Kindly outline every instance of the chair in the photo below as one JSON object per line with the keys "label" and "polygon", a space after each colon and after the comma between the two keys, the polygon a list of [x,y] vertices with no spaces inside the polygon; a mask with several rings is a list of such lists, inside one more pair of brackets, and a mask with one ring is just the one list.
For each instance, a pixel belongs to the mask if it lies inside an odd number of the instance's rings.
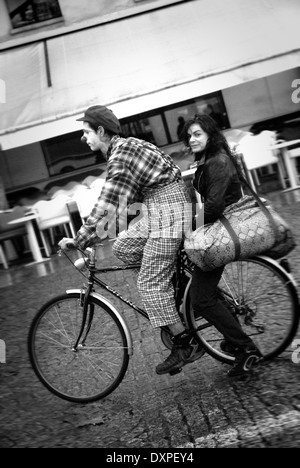
{"label": "chair", "polygon": [[61,189],[63,188],[59,186],[54,186],[52,187],[48,190],[47,189],[47,194],[49,198],[50,200],[56,192]]}
{"label": "chair", "polygon": [[8,265],[4,251],[2,246],[0,243],[0,260],[3,265],[5,269],[8,269],[9,268]]}
{"label": "chair", "polygon": [[70,216],[67,206],[67,202],[70,198],[63,196],[59,196],[51,200],[40,201],[35,204],[30,208],[38,214],[37,223],[45,250],[48,257],[50,256],[50,250],[45,236],[44,235],[44,231],[49,230],[50,232],[52,246],[55,242],[54,237],[53,228],[60,226],[63,226],[65,233],[67,237],[75,237],[75,232]]}
{"label": "chair", "polygon": [[97,201],[100,195],[101,190],[98,189],[100,188],[84,188],[86,189],[79,190],[73,195],[72,200],[76,202],[78,207],[79,212],[83,223],[84,223],[85,219],[89,216]]}
{"label": "chair", "polygon": [[229,129],[222,131],[222,132],[226,139],[229,145],[232,150],[235,150],[241,140],[247,136],[251,136],[253,135],[251,132],[238,129]]}
{"label": "chair", "polygon": [[78,185],[74,185],[74,187],[68,188],[61,188],[54,193],[52,194],[51,199],[52,199],[63,196],[69,198],[73,196],[76,192],[82,188],[85,188],[85,186],[81,184],[76,184]]}
{"label": "chair", "polygon": [[96,179],[97,181],[97,177],[95,176],[88,176],[82,181],[82,185],[84,185],[88,187],[89,189],[90,187],[90,186]]}
{"label": "chair", "polygon": [[274,132],[264,131],[257,135],[247,135],[241,139],[237,146],[237,152],[242,154],[243,158],[251,184],[254,190],[256,189],[251,172],[252,170],[255,175],[256,181],[259,185],[259,182],[256,174],[256,170],[263,167],[277,164],[281,183],[284,186],[283,170],[279,159],[274,151],[269,148],[275,144],[275,136]]}
{"label": "chair", "polygon": [[5,246],[5,242],[12,240],[21,237],[28,235],[26,229],[24,225],[17,225],[13,226],[8,224],[9,222],[19,218],[23,217],[27,209],[24,207],[18,206],[13,209],[5,211],[0,214],[0,259],[5,269],[9,268],[6,252]]}
{"label": "chair", "polygon": [[90,186],[90,189],[98,189],[99,193],[99,197],[101,192],[101,191],[103,187],[105,184],[105,179],[99,178],[98,178],[92,182]]}
{"label": "chair", "polygon": [[293,162],[295,169],[295,171],[297,175],[298,180],[298,184],[300,184],[299,167],[299,162],[297,165],[298,157],[300,161],[300,147],[298,147],[294,149],[290,149],[289,152],[290,157]]}
{"label": "chair", "polygon": [[79,182],[75,181],[71,181],[69,182],[64,186],[60,188],[64,188],[66,190],[71,190],[78,186],[78,185],[82,185]]}

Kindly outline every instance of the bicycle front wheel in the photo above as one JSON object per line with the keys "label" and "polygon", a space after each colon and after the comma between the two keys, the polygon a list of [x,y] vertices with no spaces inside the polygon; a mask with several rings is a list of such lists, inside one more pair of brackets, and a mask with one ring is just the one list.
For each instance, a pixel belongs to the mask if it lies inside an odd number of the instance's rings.
{"label": "bicycle front wheel", "polygon": [[73,349],[79,337],[83,319],[83,306],[81,294],[75,292],[71,294],[65,294],[53,299],[43,306],[33,321],[29,332],[28,345],[30,360],[36,374],[42,383],[53,393],[61,398],[69,401],[82,403],[96,401],[108,395],[120,384],[127,370],[129,359],[129,352],[127,338],[122,324],[112,310],[105,303],[94,297],[89,296],[87,307],[87,321],[77,349]]}
{"label": "bicycle front wheel", "polygon": [[[264,257],[257,257],[252,259],[234,262],[226,266],[219,287],[219,298],[230,312],[236,317],[246,334],[251,337],[262,353],[265,360],[270,360],[280,355],[291,343],[297,332],[299,321],[299,302],[296,290],[289,275],[276,263]],[[197,334],[199,339],[209,354],[221,361],[231,364],[235,358],[221,350],[220,344],[224,339],[223,335],[207,321],[200,317],[195,317],[190,302],[188,292],[186,296],[187,321],[190,327],[198,330]]]}

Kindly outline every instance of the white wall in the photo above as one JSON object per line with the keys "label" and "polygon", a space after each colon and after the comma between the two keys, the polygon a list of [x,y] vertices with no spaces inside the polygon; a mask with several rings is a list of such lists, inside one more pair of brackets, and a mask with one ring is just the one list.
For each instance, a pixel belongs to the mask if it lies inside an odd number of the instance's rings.
{"label": "white wall", "polygon": [[240,85],[223,90],[223,95],[231,126],[234,128],[239,128],[247,126],[257,122],[269,119],[298,111],[300,111],[300,103],[295,103],[291,100],[293,91],[292,84],[295,79],[300,77],[300,67],[264,78],[256,80]]}
{"label": "white wall", "polygon": [[75,1],[76,5],[74,7],[74,1],[66,0],[59,0],[59,2],[63,16],[67,24],[79,22],[85,19],[89,19],[94,18],[98,16],[104,16],[108,14],[127,9],[135,4],[133,0],[88,0],[88,2]]}
{"label": "white wall", "polygon": [[[64,23],[58,25],[59,30],[84,22],[93,22],[97,23],[99,19],[109,20],[119,18],[132,13],[127,10],[136,10],[137,12],[159,8],[163,6],[181,2],[185,0],[88,0],[84,1],[74,0],[59,0],[59,4],[61,9]],[[5,0],[0,0],[0,39],[11,39],[11,24],[6,5]],[[14,31],[15,37],[23,37],[26,43],[26,38],[32,35],[38,34],[44,29],[41,22],[41,27],[37,27],[16,31]],[[49,28],[49,33],[56,29],[56,25]]]}
{"label": "white wall", "polygon": [[[248,129],[253,123],[293,112],[300,111],[300,104],[293,103],[291,96],[293,91],[292,83],[297,77],[300,78],[300,69],[298,68],[240,85],[223,90],[224,99],[230,121],[231,127],[235,128]],[[43,154],[39,142],[5,151],[0,153],[0,173],[3,177],[6,189],[26,185],[31,185],[36,181],[40,181],[49,177]],[[181,145],[175,144],[165,150],[170,153],[180,149]],[[159,127],[155,136],[159,140]],[[175,95],[173,102],[177,102]],[[41,131],[38,136],[42,136]],[[180,95],[176,97],[180,99]]]}

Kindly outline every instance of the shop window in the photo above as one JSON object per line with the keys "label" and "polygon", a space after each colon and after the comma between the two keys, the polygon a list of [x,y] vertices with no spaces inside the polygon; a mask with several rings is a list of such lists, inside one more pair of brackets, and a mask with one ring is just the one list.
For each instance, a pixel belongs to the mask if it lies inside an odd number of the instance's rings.
{"label": "shop window", "polygon": [[42,146],[50,176],[56,176],[54,175],[64,174],[81,169],[103,163],[106,161],[104,157],[101,153],[94,153],[90,151],[86,143],[81,142],[82,132],[74,132],[72,133],[42,141]]}
{"label": "shop window", "polygon": [[197,108],[195,102],[191,102],[166,111],[165,112],[166,119],[171,137],[171,141],[174,142],[180,141],[180,136],[182,132],[185,122],[187,119],[193,116],[197,113]]}
{"label": "shop window", "polygon": [[160,147],[174,144],[181,141],[181,133],[186,120],[192,117],[197,113],[210,115],[217,123],[222,131],[223,130],[230,127],[221,91],[215,93],[184,102],[175,104],[171,106],[159,109],[137,116],[133,116],[122,120],[122,133],[126,136],[133,136],[150,142]]}
{"label": "shop window", "polygon": [[131,136],[145,140],[150,142],[159,146],[163,146],[168,144],[168,140],[162,116],[159,114],[153,115],[149,114],[145,114],[145,116],[140,116],[132,117],[128,119],[122,119],[121,124],[122,134],[126,136]]}
{"label": "shop window", "polygon": [[[180,142],[180,136],[181,126],[189,118],[193,117],[197,113],[206,113],[211,115],[219,124],[222,129],[229,128],[229,123],[221,91],[212,94],[200,97],[187,101],[174,104],[170,106],[157,109],[138,115],[131,116],[120,120],[121,128],[121,136],[128,137],[134,137],[151,142],[161,148],[168,147],[174,155],[178,153],[178,157],[183,158],[186,150]],[[106,159],[100,152],[97,154],[91,152],[85,143],[81,141],[82,132],[75,132],[49,139],[42,142],[43,151],[50,176],[55,176],[69,173],[89,167],[94,169],[96,164],[106,164]]]}
{"label": "shop window", "polygon": [[165,115],[172,143],[179,141],[184,124],[187,119],[192,117],[197,113],[210,115],[217,123],[221,130],[225,129],[229,127],[229,123],[226,112],[221,93],[214,93],[214,94],[201,97],[174,107],[169,110],[165,111]]}
{"label": "shop window", "polygon": [[62,17],[62,15],[58,0],[6,0],[6,3],[11,20],[13,29],[24,27],[30,25],[38,24],[47,21],[56,19]]}

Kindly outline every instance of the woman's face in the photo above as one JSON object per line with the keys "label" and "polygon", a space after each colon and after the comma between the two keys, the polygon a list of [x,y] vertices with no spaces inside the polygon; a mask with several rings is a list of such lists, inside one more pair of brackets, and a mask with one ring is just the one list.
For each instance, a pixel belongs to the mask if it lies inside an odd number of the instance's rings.
{"label": "woman's face", "polygon": [[188,131],[189,143],[189,145],[193,153],[198,153],[204,151],[206,148],[207,143],[209,138],[208,134],[204,131],[198,123],[193,123],[190,127]]}

